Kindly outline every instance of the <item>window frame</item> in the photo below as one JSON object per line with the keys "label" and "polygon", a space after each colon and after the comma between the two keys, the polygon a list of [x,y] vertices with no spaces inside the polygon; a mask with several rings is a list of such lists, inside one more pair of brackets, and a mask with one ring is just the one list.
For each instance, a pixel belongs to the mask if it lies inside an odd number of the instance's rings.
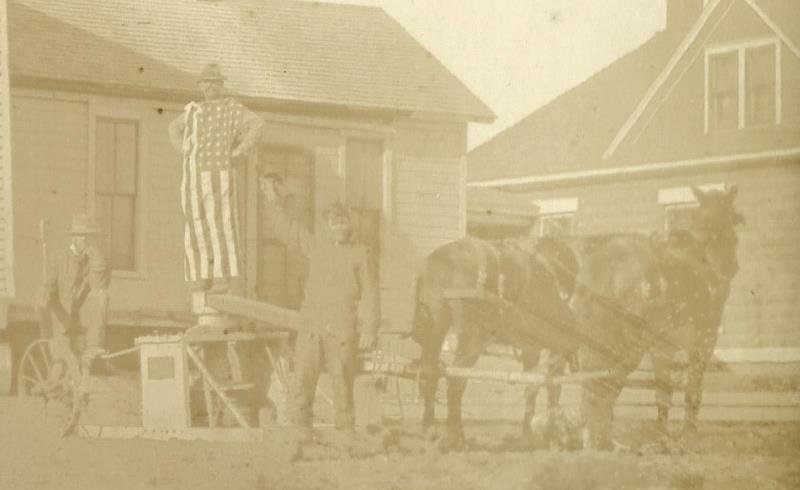
{"label": "window frame", "polygon": [[378,249],[376,253],[378,280],[381,293],[391,288],[391,279],[389,279],[388,263],[384,255],[389,246],[391,229],[395,226],[395,207],[394,203],[395,195],[395,142],[393,134],[381,131],[368,129],[338,129],[337,173],[340,180],[339,187],[339,196],[344,203],[348,203],[347,152],[347,141],[352,140],[367,140],[382,144],[381,163],[381,198],[378,208],[374,210],[377,214],[378,224]]}
{"label": "window frame", "polygon": [[[781,109],[782,105],[781,68],[781,40],[777,37],[769,37],[706,47],[704,54],[704,134],[732,131],[728,129],[711,129],[711,90],[710,63],[713,56],[736,52],[737,56],[737,74],[738,114],[736,130],[751,128],[767,127],[780,125],[782,120]],[[775,91],[774,95],[775,105],[774,112],[775,116],[773,124],[747,125],[747,102],[746,98],[747,92],[746,68],[747,58],[747,50],[773,45],[775,57]]]}
{"label": "window frame", "polygon": [[110,99],[99,97],[94,97],[89,100],[88,168],[87,189],[87,207],[90,214],[97,217],[97,189],[96,174],[97,166],[96,155],[97,147],[96,143],[97,125],[98,121],[104,119],[116,121],[130,121],[136,123],[137,133],[136,147],[137,151],[136,183],[137,189],[134,208],[134,254],[134,270],[111,269],[111,278],[143,280],[148,278],[147,256],[145,252],[146,210],[147,195],[146,188],[146,173],[148,157],[148,129],[147,116],[148,112],[146,107],[137,103],[118,99]]}
{"label": "window frame", "polygon": [[550,199],[534,200],[533,203],[538,209],[535,227],[535,235],[541,238],[550,235],[544,235],[545,226],[545,222],[552,219],[562,219],[566,217],[570,218],[569,235],[575,234],[577,226],[577,214],[579,202],[577,198],[556,198]]}

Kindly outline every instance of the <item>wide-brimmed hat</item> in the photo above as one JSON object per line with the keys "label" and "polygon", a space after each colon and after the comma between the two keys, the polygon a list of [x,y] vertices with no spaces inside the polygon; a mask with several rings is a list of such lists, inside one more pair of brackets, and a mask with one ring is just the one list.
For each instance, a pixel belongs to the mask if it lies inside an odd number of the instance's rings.
{"label": "wide-brimmed hat", "polygon": [[220,66],[216,63],[210,63],[205,65],[201,71],[197,82],[208,81],[223,81],[227,79],[222,74]]}
{"label": "wide-brimmed hat", "polygon": [[87,214],[82,212],[77,214],[73,217],[71,225],[68,231],[69,235],[91,235],[99,233],[99,229],[94,224]]}

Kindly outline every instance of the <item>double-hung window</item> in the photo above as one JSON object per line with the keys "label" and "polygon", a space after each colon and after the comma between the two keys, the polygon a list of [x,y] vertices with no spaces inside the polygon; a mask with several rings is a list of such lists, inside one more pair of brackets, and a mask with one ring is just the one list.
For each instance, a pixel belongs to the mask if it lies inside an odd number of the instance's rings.
{"label": "double-hung window", "polygon": [[105,254],[113,271],[133,272],[137,270],[137,239],[136,235],[137,211],[139,195],[139,126],[136,120],[121,119],[98,117],[96,121],[94,174],[95,202],[95,213],[101,233],[98,239],[100,248]]}
{"label": "double-hung window", "polygon": [[780,111],[780,43],[776,38],[708,48],[705,53],[706,73],[706,106],[705,128],[707,132],[731,130],[780,124],[781,118]]}

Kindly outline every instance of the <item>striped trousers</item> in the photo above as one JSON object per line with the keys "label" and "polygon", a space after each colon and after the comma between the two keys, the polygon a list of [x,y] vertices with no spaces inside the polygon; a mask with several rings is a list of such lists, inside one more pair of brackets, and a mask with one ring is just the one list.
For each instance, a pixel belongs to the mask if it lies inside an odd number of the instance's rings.
{"label": "striped trousers", "polygon": [[181,191],[181,202],[185,220],[184,240],[185,258],[185,277],[187,282],[203,281],[211,279],[225,279],[238,277],[242,266],[241,245],[239,237],[239,225],[236,169],[228,166],[198,168],[192,158],[188,157],[184,159],[183,177]]}

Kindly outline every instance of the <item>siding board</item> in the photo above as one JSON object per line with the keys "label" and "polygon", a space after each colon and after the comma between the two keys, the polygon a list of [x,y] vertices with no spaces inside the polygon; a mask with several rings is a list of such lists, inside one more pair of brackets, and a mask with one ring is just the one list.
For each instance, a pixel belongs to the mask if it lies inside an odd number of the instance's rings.
{"label": "siding board", "polygon": [[762,165],[724,172],[711,172],[689,176],[685,175],[651,179],[563,188],[557,191],[543,191],[526,195],[530,200],[558,197],[577,197],[579,201],[577,228],[579,235],[613,232],[651,232],[664,229],[664,208],[657,203],[658,190],[671,187],[716,182],[739,186],[736,208],[744,215],[746,223],[738,229],[740,242],[737,254],[740,268],[734,281],[723,319],[723,329],[718,344],[718,348],[751,347],[795,347],[800,345],[800,333],[797,328],[800,306],[797,301],[797,292],[800,288],[800,249],[796,245],[800,240],[800,161],[795,160],[779,165]]}
{"label": "siding board", "polygon": [[9,66],[7,27],[7,0],[0,0],[0,178],[0,222],[0,298],[7,298],[15,296],[13,233],[13,220],[11,174],[10,107]]}

